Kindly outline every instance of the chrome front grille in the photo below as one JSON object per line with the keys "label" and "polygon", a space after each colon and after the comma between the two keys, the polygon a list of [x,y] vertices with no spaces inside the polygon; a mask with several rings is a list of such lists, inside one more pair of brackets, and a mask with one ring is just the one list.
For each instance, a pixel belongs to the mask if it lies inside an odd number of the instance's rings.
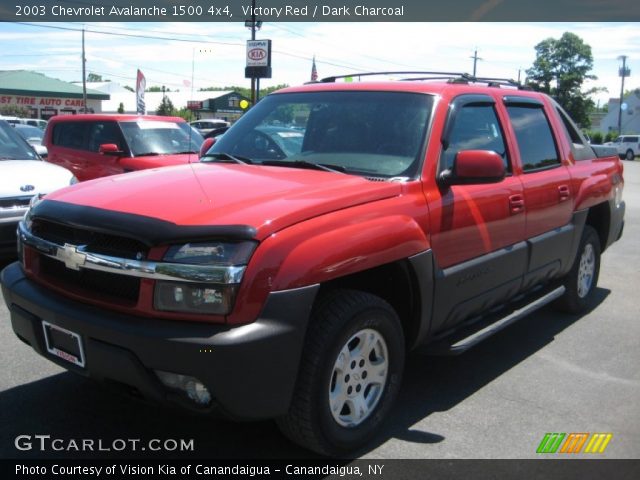
{"label": "chrome front grille", "polygon": [[85,230],[40,219],[34,219],[31,229],[32,234],[39,238],[58,245],[70,244],[83,246],[83,250],[87,252],[131,259],[141,260],[146,258],[148,250],[144,244],[136,240],[104,233]]}

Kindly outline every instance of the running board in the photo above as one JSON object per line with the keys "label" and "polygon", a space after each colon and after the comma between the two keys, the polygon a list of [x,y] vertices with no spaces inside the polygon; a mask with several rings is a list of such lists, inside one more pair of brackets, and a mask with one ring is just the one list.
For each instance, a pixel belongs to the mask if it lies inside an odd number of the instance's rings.
{"label": "running board", "polygon": [[434,355],[457,355],[462,353],[503,329],[562,296],[566,292],[563,285],[551,290],[546,290],[537,298],[530,300],[533,295],[526,296],[523,302],[519,302],[505,313],[504,309],[491,315],[487,318],[482,318],[467,326],[441,337],[437,338],[426,347],[426,353]]}

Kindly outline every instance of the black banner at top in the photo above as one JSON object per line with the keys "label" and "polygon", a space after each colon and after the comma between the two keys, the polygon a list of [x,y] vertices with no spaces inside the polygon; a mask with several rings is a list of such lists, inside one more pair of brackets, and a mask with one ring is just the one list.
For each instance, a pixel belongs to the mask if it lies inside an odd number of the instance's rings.
{"label": "black banner at top", "polygon": [[636,0],[460,0],[451,1],[435,0],[0,0],[0,21],[23,22],[90,22],[164,21],[171,22],[244,22],[252,19],[252,13],[257,20],[269,22],[367,22],[516,21],[554,22],[561,21],[608,21],[635,22],[640,20],[640,3]]}

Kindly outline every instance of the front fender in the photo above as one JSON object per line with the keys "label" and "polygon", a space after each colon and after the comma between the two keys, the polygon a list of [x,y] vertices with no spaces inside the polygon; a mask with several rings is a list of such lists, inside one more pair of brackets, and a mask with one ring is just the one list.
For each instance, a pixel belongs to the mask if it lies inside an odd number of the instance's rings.
{"label": "front fender", "polygon": [[287,290],[321,283],[411,257],[430,248],[426,227],[428,223],[428,211],[421,196],[414,195],[396,197],[332,212],[290,226],[271,235],[260,243],[248,265],[236,301],[236,309],[226,320],[231,324],[252,322],[258,316],[269,292]]}
{"label": "front fender", "polygon": [[296,245],[289,251],[273,281],[273,290],[285,290],[324,282],[379,266],[412,256],[429,248],[429,243],[424,233],[414,219],[406,216],[395,215],[387,217],[374,219],[328,231],[307,239]]}

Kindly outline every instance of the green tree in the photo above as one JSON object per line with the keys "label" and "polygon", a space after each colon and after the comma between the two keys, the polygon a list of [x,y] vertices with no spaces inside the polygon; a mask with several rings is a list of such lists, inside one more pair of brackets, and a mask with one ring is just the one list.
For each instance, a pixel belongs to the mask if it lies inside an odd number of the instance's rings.
{"label": "green tree", "polygon": [[87,82],[103,82],[103,80],[102,76],[94,73],[89,73],[87,77]]}
{"label": "green tree", "polygon": [[0,107],[0,115],[8,116],[12,116],[24,118],[30,117],[30,113],[28,108],[16,105],[4,105]]}
{"label": "green tree", "polygon": [[117,111],[120,115],[121,114],[125,113],[125,110],[123,102],[120,102]]}
{"label": "green tree", "polygon": [[164,96],[162,102],[156,110],[156,115],[167,116],[171,116],[175,115],[175,109],[171,101],[168,97]]}
{"label": "green tree", "polygon": [[[148,88],[145,90],[148,92],[161,92],[163,91],[163,87],[161,86],[152,86]],[[166,87],[164,91],[169,92],[171,92],[171,89]]]}
{"label": "green tree", "polygon": [[[232,91],[237,93],[249,99],[251,98],[251,92],[250,88],[248,88],[237,86],[228,86],[224,87],[211,87],[201,88],[200,91]],[[260,96],[261,98],[274,91],[290,86],[286,84],[280,84],[275,86],[263,88],[260,89]]]}
{"label": "green tree", "polygon": [[593,58],[590,46],[584,42],[580,37],[570,32],[565,32],[560,39],[548,38],[539,43],[535,46],[536,58],[531,69],[527,70],[528,84],[536,90],[552,95],[581,127],[590,127],[589,113],[595,106],[589,95],[604,90],[596,88],[584,92],[582,90],[583,83],[589,79],[594,80],[598,78],[589,73],[593,67]]}

